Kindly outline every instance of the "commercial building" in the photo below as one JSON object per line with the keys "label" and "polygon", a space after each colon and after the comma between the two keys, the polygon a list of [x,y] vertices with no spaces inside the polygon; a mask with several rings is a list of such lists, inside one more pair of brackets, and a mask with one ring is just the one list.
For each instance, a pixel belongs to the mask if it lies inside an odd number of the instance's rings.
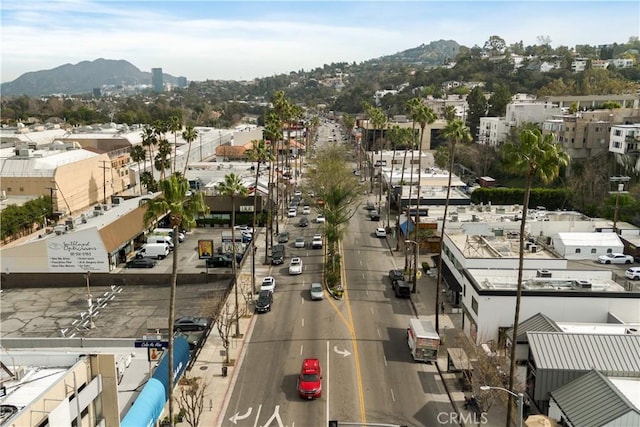
{"label": "commercial building", "polygon": [[151,69],[152,77],[152,87],[154,91],[159,93],[164,91],[163,71],[162,68],[153,68]]}

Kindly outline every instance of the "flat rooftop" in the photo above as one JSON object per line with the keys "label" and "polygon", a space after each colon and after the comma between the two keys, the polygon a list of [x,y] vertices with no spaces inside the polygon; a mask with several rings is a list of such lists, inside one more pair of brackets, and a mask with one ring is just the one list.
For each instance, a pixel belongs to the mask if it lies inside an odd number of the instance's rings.
{"label": "flat rooftop", "polygon": [[[451,233],[448,230],[447,234],[452,243],[458,248],[465,258],[519,258],[519,238],[518,234],[508,233],[502,236],[490,235],[467,234],[463,232]],[[556,255],[546,250],[541,246],[536,246],[535,252],[525,250],[525,259],[560,259]]]}
{"label": "flat rooftop", "polygon": [[[523,270],[523,289],[529,291],[552,291],[565,292],[569,291],[590,292],[615,292],[626,293],[625,288],[613,280],[612,272],[608,270],[546,270],[552,277],[537,277],[540,270]],[[469,274],[473,277],[480,288],[486,290],[517,290],[517,273],[510,269],[493,270],[481,269],[468,269]]]}

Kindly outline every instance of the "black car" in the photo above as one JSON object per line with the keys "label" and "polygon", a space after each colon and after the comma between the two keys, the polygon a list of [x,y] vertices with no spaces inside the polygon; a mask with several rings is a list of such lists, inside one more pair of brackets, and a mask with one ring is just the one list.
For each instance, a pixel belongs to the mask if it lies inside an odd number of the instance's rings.
{"label": "black car", "polygon": [[289,233],[287,232],[281,232],[278,236],[278,243],[284,243],[288,242],[289,238]]}
{"label": "black car", "polygon": [[184,316],[177,319],[174,323],[174,332],[189,331],[202,331],[208,329],[211,319],[207,317]]}
{"label": "black car", "polygon": [[225,254],[218,254],[211,257],[207,259],[206,262],[207,267],[213,267],[211,268],[220,267],[232,267],[232,257]]}
{"label": "black car", "polygon": [[152,268],[156,265],[156,261],[153,260],[148,258],[136,258],[129,261],[125,264],[125,268]]}
{"label": "black car", "polygon": [[306,217],[302,217],[299,221],[299,227],[307,227],[309,223],[308,218]]}
{"label": "black car", "polygon": [[409,298],[411,293],[411,284],[403,280],[397,280],[392,282],[392,287],[395,292],[395,296],[399,298]]}
{"label": "black car", "polygon": [[272,265],[276,265],[283,264],[284,260],[285,252],[285,247],[283,244],[273,245],[271,260]]}
{"label": "black car", "polygon": [[404,275],[402,271],[398,269],[394,269],[389,271],[389,278],[393,287],[393,283],[399,280],[404,280]]}
{"label": "black car", "polygon": [[261,313],[271,311],[271,307],[273,302],[273,293],[268,290],[263,290],[259,292],[258,297],[256,301],[255,310],[256,312]]}

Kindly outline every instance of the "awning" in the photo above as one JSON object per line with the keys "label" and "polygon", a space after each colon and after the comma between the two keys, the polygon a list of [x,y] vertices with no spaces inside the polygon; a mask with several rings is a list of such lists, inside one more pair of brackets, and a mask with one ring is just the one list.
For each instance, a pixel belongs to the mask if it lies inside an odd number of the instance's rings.
{"label": "awning", "polygon": [[462,288],[459,282],[454,276],[450,270],[446,263],[442,262],[442,274],[445,281],[450,289],[455,292],[462,292]]}

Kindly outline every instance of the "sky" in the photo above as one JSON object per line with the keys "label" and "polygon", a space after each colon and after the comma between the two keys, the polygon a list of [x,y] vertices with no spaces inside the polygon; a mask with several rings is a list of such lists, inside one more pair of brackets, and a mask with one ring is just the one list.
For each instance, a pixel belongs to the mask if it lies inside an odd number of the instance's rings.
{"label": "sky", "polygon": [[159,67],[166,73],[196,81],[211,79],[246,80],[303,70],[307,71],[335,62],[360,62],[392,54],[440,39],[453,40],[467,47],[482,46],[493,34],[503,38],[508,45],[521,41],[526,45],[539,44],[538,36],[548,37],[552,47],[622,43],[640,35],[640,3],[636,0],[612,1],[570,0],[434,1],[276,1],[158,0],[103,1],[77,0],[1,0],[0,5],[0,82],[9,82],[28,72],[51,69],[66,64],[101,58],[128,61],[144,72]]}

